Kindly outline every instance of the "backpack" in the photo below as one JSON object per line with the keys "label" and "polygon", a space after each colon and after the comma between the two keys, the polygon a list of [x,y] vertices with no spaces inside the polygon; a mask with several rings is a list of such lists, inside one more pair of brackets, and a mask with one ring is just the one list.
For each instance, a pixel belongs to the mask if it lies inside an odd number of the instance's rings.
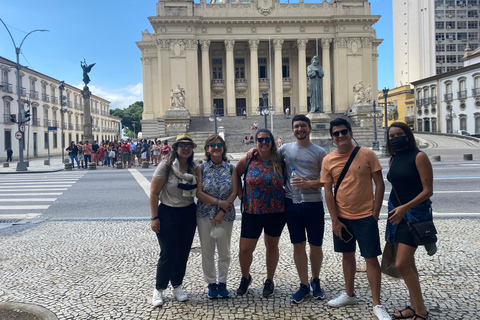
{"label": "backpack", "polygon": [[[248,171],[250,163],[252,162],[253,158],[249,158],[247,155],[246,159],[244,172],[243,179],[242,193],[241,208],[241,212],[243,213],[245,197],[246,193],[246,176],[248,175]],[[281,156],[280,159],[282,169],[282,173],[284,177],[284,180],[286,180],[286,171],[285,173],[286,165],[284,160]]]}

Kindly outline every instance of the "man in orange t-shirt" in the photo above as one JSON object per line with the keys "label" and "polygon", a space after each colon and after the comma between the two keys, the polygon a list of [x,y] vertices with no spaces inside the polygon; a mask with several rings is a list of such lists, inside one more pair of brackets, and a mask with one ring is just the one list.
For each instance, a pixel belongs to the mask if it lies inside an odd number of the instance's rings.
{"label": "man in orange t-shirt", "polygon": [[87,142],[89,141],[85,141],[85,145],[84,143],[83,148],[85,163],[85,168],[88,168],[88,162],[92,160],[91,158],[92,152],[92,145]]}
{"label": "man in orange t-shirt", "polygon": [[[381,254],[378,221],[384,195],[384,186],[382,168],[374,152],[367,148],[360,148],[339,187],[335,198],[332,188],[337,182],[347,162],[355,147],[352,142],[353,136],[351,126],[346,119],[338,118],[330,122],[330,131],[332,142],[337,148],[325,157],[322,164],[321,177],[320,182],[324,184],[326,202],[331,216],[335,251],[343,254],[342,262],[346,289],[340,296],[329,301],[328,305],[332,307],[339,307],[357,303],[354,291],[354,280],[356,268],[355,253],[357,241],[367,266],[367,277],[370,284],[374,306],[373,312],[380,319],[391,319],[380,301],[381,271],[377,256]],[[375,182],[375,191],[372,189]]]}

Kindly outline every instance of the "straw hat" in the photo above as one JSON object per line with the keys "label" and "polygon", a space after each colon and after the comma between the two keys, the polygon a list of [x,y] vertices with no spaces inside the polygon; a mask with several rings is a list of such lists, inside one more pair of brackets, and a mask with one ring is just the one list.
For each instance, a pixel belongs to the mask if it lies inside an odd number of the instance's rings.
{"label": "straw hat", "polygon": [[191,135],[190,135],[186,133],[182,133],[178,135],[175,142],[173,143],[172,147],[174,150],[176,146],[179,142],[183,142],[192,143],[194,148],[198,147],[197,146],[193,141]]}

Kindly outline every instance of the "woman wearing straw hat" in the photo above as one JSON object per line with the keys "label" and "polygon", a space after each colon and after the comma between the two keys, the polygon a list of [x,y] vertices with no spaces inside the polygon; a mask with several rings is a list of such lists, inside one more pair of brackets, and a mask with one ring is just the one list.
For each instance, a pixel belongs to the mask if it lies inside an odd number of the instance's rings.
{"label": "woman wearing straw hat", "polygon": [[152,303],[155,307],[163,305],[164,299],[164,292],[170,282],[172,286],[172,292],[177,301],[185,301],[189,298],[182,288],[182,284],[186,269],[187,262],[196,227],[196,206],[194,202],[196,191],[197,181],[195,175],[196,165],[195,167],[193,149],[197,146],[189,134],[183,133],[178,135],[176,140],[172,147],[172,151],[167,161],[162,161],[157,168],[152,178],[150,190],[151,224],[151,229],[156,233],[161,250],[157,267],[156,284],[153,294]]}

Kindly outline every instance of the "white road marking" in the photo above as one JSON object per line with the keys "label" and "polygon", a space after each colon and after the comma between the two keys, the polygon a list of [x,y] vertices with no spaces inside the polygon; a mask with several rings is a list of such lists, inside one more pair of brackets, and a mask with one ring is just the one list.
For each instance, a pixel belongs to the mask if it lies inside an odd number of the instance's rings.
{"label": "white road marking", "polygon": [[[63,193],[59,192],[61,193],[6,193],[4,194],[0,193],[0,197],[5,196],[53,196],[62,195]],[[6,190],[1,190],[4,191],[8,191]],[[12,190],[8,190],[9,192]]]}
{"label": "white road marking", "polygon": [[0,210],[41,210],[45,210],[49,208],[51,206],[49,205],[19,205],[17,206],[14,205],[10,206],[0,206]]}
{"label": "white road marking", "polygon": [[6,189],[14,187],[15,188],[44,188],[38,190],[54,190],[52,189],[48,189],[46,188],[64,187],[70,187],[73,185],[53,185],[49,186],[39,185],[26,186],[19,184],[21,185],[10,185],[6,186],[4,185],[0,185],[0,189]]}
{"label": "white road marking", "polygon": [[56,201],[56,198],[24,198],[20,199],[17,198],[13,199],[3,199],[0,201],[5,202],[43,202],[51,202]]}
{"label": "white road marking", "polygon": [[147,178],[146,178],[136,169],[128,169],[129,171],[133,176],[142,188],[148,197],[150,196],[150,183]]}
{"label": "white road marking", "polygon": [[43,214],[39,213],[30,213],[26,214],[0,214],[0,220],[15,220],[30,219],[39,217]]}
{"label": "white road marking", "polygon": [[43,188],[41,189],[27,189],[29,190],[21,189],[13,189],[1,190],[0,188],[0,192],[21,192],[38,191],[65,191],[69,189],[67,188],[49,188],[47,189]]}
{"label": "white road marking", "polygon": [[4,181],[0,182],[3,185],[16,185],[14,184],[23,185],[29,185],[42,183],[43,184],[69,184],[77,182],[75,181],[50,181],[44,182],[46,181],[27,182],[17,182],[19,181],[11,182],[2,182]]}
{"label": "white road marking", "polygon": [[[437,194],[446,194],[453,193],[451,194],[462,193],[480,193],[480,190],[468,190],[464,191],[460,190],[452,191],[435,191],[435,190],[433,191],[434,195]],[[384,194],[388,195],[391,193],[388,191]]]}

